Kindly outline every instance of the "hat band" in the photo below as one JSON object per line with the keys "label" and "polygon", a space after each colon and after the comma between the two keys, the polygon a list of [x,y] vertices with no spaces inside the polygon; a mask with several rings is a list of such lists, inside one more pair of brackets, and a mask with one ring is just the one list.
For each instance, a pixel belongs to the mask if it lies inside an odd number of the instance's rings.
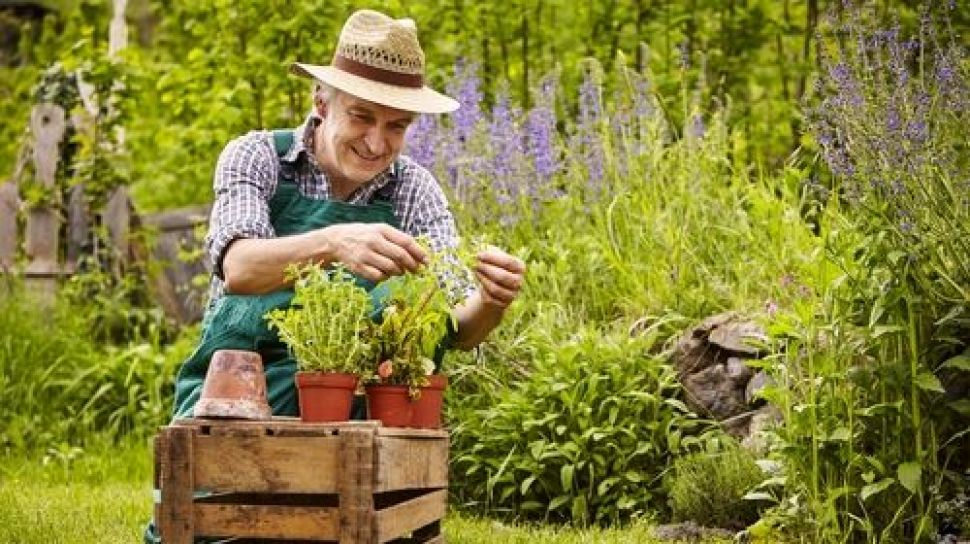
{"label": "hat band", "polygon": [[334,67],[360,77],[392,85],[415,88],[422,88],[424,84],[422,74],[409,74],[391,71],[361,63],[338,54],[334,56],[332,64]]}

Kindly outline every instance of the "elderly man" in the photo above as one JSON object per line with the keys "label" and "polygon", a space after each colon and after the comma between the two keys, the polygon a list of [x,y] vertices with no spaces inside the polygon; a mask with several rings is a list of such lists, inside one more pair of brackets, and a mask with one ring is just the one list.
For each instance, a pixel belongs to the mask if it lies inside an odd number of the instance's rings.
{"label": "elderly man", "polygon": [[[342,263],[369,285],[417,269],[428,257],[414,238],[425,234],[435,249],[457,244],[456,226],[440,186],[429,172],[402,153],[408,127],[418,113],[443,113],[457,109],[457,102],[423,85],[424,59],[412,20],[394,20],[373,10],[356,11],[344,25],[331,66],[296,63],[293,71],[316,80],[313,110],[304,124],[292,131],[254,131],[229,143],[219,158],[214,181],[216,197],[206,246],[215,268],[201,345],[180,370],[176,385],[175,416],[192,416],[212,353],[220,349],[247,349],[261,352],[266,369],[268,398],[276,415],[296,415],[299,409],[293,384],[295,363],[264,323],[264,312],[287,301],[284,269],[293,262]],[[523,283],[525,265],[518,259],[495,248],[480,254],[474,271],[478,284],[454,311],[458,325],[453,344],[468,349],[480,343],[499,323],[506,307],[516,298]]]}

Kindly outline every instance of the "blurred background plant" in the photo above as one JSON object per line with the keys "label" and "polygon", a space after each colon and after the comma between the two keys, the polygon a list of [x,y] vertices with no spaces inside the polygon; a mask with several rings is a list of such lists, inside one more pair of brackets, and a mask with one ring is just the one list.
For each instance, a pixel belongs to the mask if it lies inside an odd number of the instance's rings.
{"label": "blurred background plant", "polygon": [[[435,173],[449,194],[463,234],[479,234],[529,260],[528,284],[492,339],[475,352],[449,355],[448,420],[453,432],[453,502],[467,509],[503,517],[608,524],[671,516],[732,526],[762,515],[750,533],[771,542],[924,542],[949,525],[966,532],[960,508],[968,487],[967,228],[966,11],[952,3],[872,2],[858,9],[852,2],[654,2],[574,4],[516,1],[494,3],[388,2],[381,9],[416,19],[426,45],[432,81],[463,103],[454,116],[420,118],[412,126],[407,153]],[[308,108],[309,85],[284,71],[293,59],[325,61],[350,2],[210,2],[132,2],[128,17],[138,37],[103,74],[125,132],[124,145],[77,142],[80,156],[102,153],[101,167],[60,173],[64,182],[79,176],[106,187],[129,184],[140,213],[209,201],[211,168],[224,142],[249,129],[296,126]],[[175,330],[150,306],[137,277],[105,276],[112,267],[93,263],[88,274],[75,277],[52,309],[39,308],[10,280],[0,314],[0,445],[13,455],[47,451],[53,464],[83,465],[85,442],[147,436],[168,417],[172,373],[197,340],[197,327]],[[722,430],[688,412],[667,356],[675,339],[699,320],[728,309],[759,318],[769,333],[771,354],[761,362],[775,382],[760,394],[780,411],[783,423],[767,435],[758,457],[778,470],[760,476],[745,453],[727,448]],[[58,59],[68,80],[87,59],[104,59],[107,6],[80,0],[52,9],[39,25],[5,14],[20,39],[0,71],[0,165],[15,167],[33,85]],[[753,502],[736,500],[756,479]],[[725,496],[720,506],[700,499]]]}

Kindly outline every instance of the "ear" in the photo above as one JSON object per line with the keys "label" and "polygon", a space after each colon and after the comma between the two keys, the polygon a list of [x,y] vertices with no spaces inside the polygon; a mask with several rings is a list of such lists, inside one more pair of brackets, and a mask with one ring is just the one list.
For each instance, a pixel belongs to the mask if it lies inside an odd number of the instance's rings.
{"label": "ear", "polygon": [[314,106],[317,114],[322,118],[326,118],[327,111],[328,109],[328,105],[321,95],[315,98],[315,102]]}

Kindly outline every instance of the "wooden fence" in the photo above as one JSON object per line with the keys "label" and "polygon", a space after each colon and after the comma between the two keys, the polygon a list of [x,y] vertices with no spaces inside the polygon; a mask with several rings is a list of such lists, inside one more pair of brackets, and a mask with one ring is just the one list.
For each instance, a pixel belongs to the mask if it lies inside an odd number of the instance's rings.
{"label": "wooden fence", "polygon": [[[119,268],[112,272],[119,273],[135,262],[146,265],[138,268],[150,271],[148,285],[165,313],[180,323],[192,322],[201,318],[206,292],[204,285],[197,285],[192,278],[206,273],[202,259],[182,260],[180,255],[196,253],[201,242],[195,235],[196,228],[207,221],[208,207],[195,207],[137,218],[126,187],[118,187],[111,194],[101,210],[88,210],[82,184],[72,187],[63,206],[49,198],[26,209],[22,246],[17,213],[25,206],[19,195],[18,181],[25,164],[17,164],[13,179],[0,184],[0,274],[15,271],[19,248],[23,247],[26,261],[23,273],[28,288],[46,300],[52,300],[60,280],[76,272],[82,256],[94,250],[90,245],[92,225],[96,220],[107,229],[106,249]],[[53,104],[40,104],[33,109],[30,122],[32,151],[28,160],[32,162],[36,182],[46,193],[55,194],[61,140],[64,136],[66,120],[63,109]],[[135,229],[148,229],[147,237],[131,237]],[[143,247],[136,239],[153,240],[149,247]]]}

